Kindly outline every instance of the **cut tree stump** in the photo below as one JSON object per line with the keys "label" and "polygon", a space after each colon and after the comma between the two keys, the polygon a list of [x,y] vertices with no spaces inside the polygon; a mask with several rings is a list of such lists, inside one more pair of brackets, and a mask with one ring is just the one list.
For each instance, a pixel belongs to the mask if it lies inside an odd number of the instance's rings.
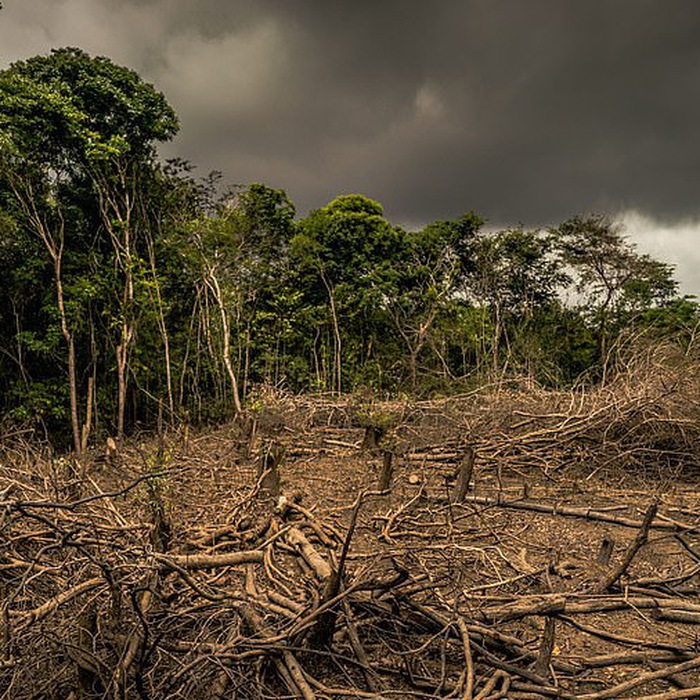
{"label": "cut tree stump", "polygon": [[393,453],[386,449],[383,454],[383,461],[378,484],[378,491],[390,491],[394,467],[393,460]]}
{"label": "cut tree stump", "polygon": [[386,430],[384,427],[376,425],[369,425],[365,427],[365,433],[361,448],[362,449],[370,452],[374,452],[379,448],[381,441],[386,434]]}
{"label": "cut tree stump", "polygon": [[451,503],[461,503],[464,499],[468,491],[473,472],[476,457],[476,453],[473,447],[468,446],[462,458],[450,496]]}
{"label": "cut tree stump", "polygon": [[614,547],[614,540],[610,537],[607,536],[602,539],[597,559],[598,564],[605,566],[609,564]]}
{"label": "cut tree stump", "polygon": [[284,456],[285,448],[276,441],[272,441],[263,445],[258,462],[257,477],[260,482],[260,491],[261,495],[276,498],[280,495],[280,474],[279,469]]}

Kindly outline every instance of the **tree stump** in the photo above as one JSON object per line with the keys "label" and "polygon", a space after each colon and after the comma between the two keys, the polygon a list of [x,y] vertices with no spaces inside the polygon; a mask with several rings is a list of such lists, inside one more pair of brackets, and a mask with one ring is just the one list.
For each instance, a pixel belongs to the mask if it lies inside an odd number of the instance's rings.
{"label": "tree stump", "polygon": [[454,503],[461,503],[464,499],[469,488],[469,485],[472,477],[474,465],[476,457],[476,453],[473,447],[468,446],[463,456],[457,473],[457,477],[452,489],[450,496],[450,501]]}
{"label": "tree stump", "polygon": [[609,564],[614,547],[614,541],[610,536],[605,536],[601,542],[597,559],[598,564],[605,566]]}
{"label": "tree stump", "polygon": [[385,427],[374,424],[365,426],[365,433],[362,445],[362,449],[370,452],[374,452],[378,449],[382,439],[385,435],[386,431]]}
{"label": "tree stump", "polygon": [[378,488],[381,491],[386,491],[390,490],[393,474],[393,453],[389,450],[385,450],[383,454],[383,461],[379,479]]}
{"label": "tree stump", "polygon": [[276,441],[271,441],[262,446],[258,463],[257,477],[260,482],[260,491],[262,495],[277,498],[280,492],[280,475],[279,468],[284,456],[284,447]]}
{"label": "tree stump", "polygon": [[237,431],[238,443],[238,448],[245,459],[249,459],[254,450],[257,432],[257,417],[247,412],[239,415],[236,419],[234,426]]}

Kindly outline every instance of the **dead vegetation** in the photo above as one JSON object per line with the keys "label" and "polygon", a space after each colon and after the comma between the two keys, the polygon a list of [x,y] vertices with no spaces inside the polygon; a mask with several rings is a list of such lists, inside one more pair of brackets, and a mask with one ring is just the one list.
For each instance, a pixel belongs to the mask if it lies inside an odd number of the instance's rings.
{"label": "dead vegetation", "polygon": [[342,698],[652,698],[660,700],[700,697],[700,374],[689,359],[654,354],[602,389],[561,392],[500,390],[435,401],[379,403],[358,399],[290,398],[264,394],[246,424],[191,435],[173,434],[86,456],[82,462],[55,456],[20,433],[6,436],[0,458],[0,502],[3,522],[0,568],[0,689],[7,698]]}

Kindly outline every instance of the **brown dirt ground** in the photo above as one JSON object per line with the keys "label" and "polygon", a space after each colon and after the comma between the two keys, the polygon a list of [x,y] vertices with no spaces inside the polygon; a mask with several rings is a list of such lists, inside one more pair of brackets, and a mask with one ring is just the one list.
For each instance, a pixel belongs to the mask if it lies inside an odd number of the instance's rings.
{"label": "brown dirt ground", "polygon": [[[587,508],[641,521],[650,502],[660,499],[658,521],[667,518],[697,526],[700,515],[700,483],[695,469],[677,470],[671,477],[662,467],[627,469],[619,462],[589,464],[583,452],[569,463],[553,457],[553,468],[490,455],[493,435],[477,432],[489,423],[461,413],[459,402],[408,407],[396,404],[374,408],[398,416],[391,443],[397,454],[391,493],[367,497],[350,552],[349,581],[372,566],[385,566],[389,557],[400,561],[417,580],[427,582],[432,594],[452,603],[468,617],[479,619],[481,609],[527,596],[561,592],[586,598],[608,569],[595,563],[602,540],[609,537],[615,544],[611,566],[619,561],[638,533],[635,529],[589,519],[474,504],[446,505],[445,498],[461,445],[476,444],[477,458],[472,495],[509,499],[524,498],[557,507]],[[302,504],[320,520],[345,533],[354,501],[360,492],[375,489],[383,455],[362,450],[364,428],[358,424],[356,405],[322,400],[315,403],[281,403],[267,408],[260,414],[258,441],[276,440],[287,449],[282,468],[282,491],[302,491]],[[203,532],[230,522],[225,505],[232,492],[254,480],[254,461],[241,461],[234,429],[229,426],[192,437],[187,453],[172,459],[194,466],[170,493],[173,524],[183,547],[197,525]],[[641,641],[639,645],[614,643],[558,622],[553,658],[574,664],[598,656],[660,644],[700,652],[699,626],[657,621],[648,610],[637,610],[631,605],[623,611],[578,615],[577,620],[592,628]],[[652,530],[648,544],[637,554],[621,581],[620,595],[647,594],[634,587],[639,580],[685,578],[675,589],[659,583],[654,590],[661,596],[679,595],[685,602],[699,603],[700,566],[668,531]],[[584,671],[575,680],[553,678],[578,693],[599,691],[657,667],[621,664]],[[499,630],[521,639],[524,645],[537,651],[544,618],[534,616],[497,625]],[[666,682],[651,683],[625,693],[625,697],[641,697],[670,690]],[[677,678],[678,685],[700,686],[700,671],[694,669]],[[700,528],[685,534],[686,542],[700,553]],[[381,527],[408,503],[413,503],[393,523],[389,536]],[[452,668],[451,675],[455,681],[459,668]]]}
{"label": "brown dirt ground", "polygon": [[[306,529],[312,543],[327,560],[335,564],[356,498],[366,491],[348,556],[346,586],[405,570],[410,578],[395,594],[478,623],[519,640],[521,647],[538,654],[546,617],[532,614],[516,619],[499,618],[498,607],[561,593],[572,603],[621,597],[631,602],[620,610],[570,615],[587,632],[559,618],[547,682],[570,696],[601,693],[660,668],[655,659],[674,648],[684,653],[670,664],[700,656],[700,614],[695,624],[661,621],[651,609],[634,606],[636,596],[700,606],[700,480],[694,431],[700,425],[692,415],[680,438],[672,412],[652,396],[601,399],[598,403],[577,406],[570,395],[500,396],[488,398],[477,395],[442,401],[378,403],[357,399],[263,397],[257,410],[254,439],[233,425],[168,435],[159,446],[152,436],[132,440],[115,459],[104,459],[99,449],[84,458],[82,467],[101,492],[116,491],[153,469],[165,470],[157,485],[172,531],[169,553],[237,551],[257,547],[270,533],[258,531],[273,511],[274,502],[250,496],[260,452],[275,442],[284,447],[281,492],[299,499],[307,515],[327,536],[337,534],[330,546]],[[357,619],[370,662],[384,681],[384,695],[358,692],[357,697],[448,697],[459,684],[464,662],[459,645],[442,643],[440,634],[419,627],[388,598]],[[684,524],[682,544],[672,530],[654,528],[618,584],[602,597],[593,589],[623,557],[639,529],[582,517],[507,508],[497,501],[527,500],[561,510],[571,506],[640,522],[652,501],[660,504],[655,524],[672,521]],[[700,671],[697,667],[669,679],[652,681],[614,693],[611,697],[700,697]],[[287,589],[302,605],[312,605],[319,592],[299,558],[289,548],[280,550],[276,564]],[[9,467],[13,452],[5,452],[1,488],[12,483],[25,494],[51,495],[56,480],[45,463],[27,480],[25,471]],[[134,529],[150,530],[149,496],[140,486],[112,501]],[[447,497],[454,472],[467,446],[474,447],[477,455],[469,501],[454,505]],[[363,685],[360,675],[309,660],[305,669],[325,687],[345,687],[344,698]],[[385,449],[395,454],[391,492],[380,494],[375,491]],[[473,649],[477,696],[495,670],[488,657]],[[362,448],[367,422],[388,428],[384,442],[373,452]],[[495,691],[483,697],[543,697],[522,678],[520,690]],[[190,679],[167,697],[205,697],[200,685]],[[8,689],[17,688],[9,663],[0,674],[6,697],[31,697]],[[615,541],[611,563],[606,567],[596,562],[603,538]],[[623,652],[645,652],[643,663],[601,658]],[[532,659],[507,659],[507,663],[531,671]],[[244,587],[242,574],[232,572],[227,585]],[[335,651],[352,654],[341,632]],[[178,634],[197,640],[192,629],[182,622]],[[626,643],[604,638],[606,634],[628,638]],[[165,589],[177,592],[177,584],[166,579]],[[342,697],[318,689],[317,697]],[[206,625],[219,613],[213,604]],[[476,502],[473,497],[493,499],[490,504]]]}

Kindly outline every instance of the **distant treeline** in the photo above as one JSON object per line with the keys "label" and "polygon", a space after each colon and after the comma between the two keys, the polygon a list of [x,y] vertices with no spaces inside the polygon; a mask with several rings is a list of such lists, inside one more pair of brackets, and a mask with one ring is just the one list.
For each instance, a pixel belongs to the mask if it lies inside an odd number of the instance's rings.
{"label": "distant treeline", "polygon": [[178,130],[177,116],[161,94],[132,71],[71,48],[15,64],[0,74],[0,410],[12,419],[38,424],[79,451],[95,431],[121,436],[135,427],[182,420],[217,420],[245,409],[262,383],[294,391],[352,391],[364,386],[380,393],[453,391],[512,376],[552,387],[603,380],[624,339],[640,336],[689,344],[698,325],[698,304],[679,295],[671,266],[639,253],[611,220],[599,215],[577,216],[550,230],[489,230],[473,211],[455,220],[433,222],[418,231],[405,231],[387,220],[379,203],[359,194],[343,195],[301,219],[284,191],[257,184],[232,189],[222,197],[215,177],[198,180],[187,162],[158,162],[154,144],[170,139]]}

